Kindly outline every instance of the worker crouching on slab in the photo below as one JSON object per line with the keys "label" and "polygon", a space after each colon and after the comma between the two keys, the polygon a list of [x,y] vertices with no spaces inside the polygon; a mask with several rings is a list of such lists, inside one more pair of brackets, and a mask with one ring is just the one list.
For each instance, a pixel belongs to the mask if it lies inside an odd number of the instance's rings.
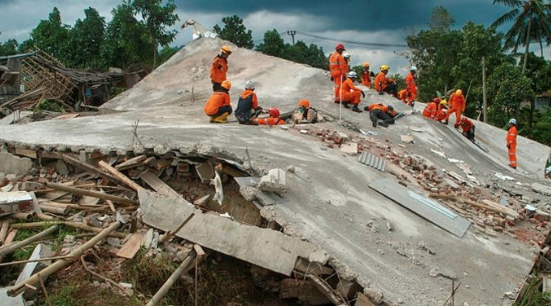
{"label": "worker crouching on slab", "polygon": [[357,72],[352,71],[347,74],[347,79],[343,83],[341,87],[341,92],[342,102],[345,107],[349,109],[349,104],[352,104],[352,111],[360,113],[363,111],[358,107],[362,96],[365,97],[365,93],[354,85],[357,79]]}
{"label": "worker crouching on slab", "polygon": [[253,81],[249,80],[245,84],[245,89],[242,93],[239,99],[237,107],[235,111],[235,116],[240,124],[254,124],[253,119],[257,118],[263,110],[259,105],[257,96],[255,92],[255,85]]}
{"label": "worker crouching on slab", "polygon": [[214,92],[206,103],[204,109],[206,115],[210,116],[210,123],[227,123],[227,117],[232,113],[232,109],[230,100],[229,91],[231,87],[231,84],[228,80],[224,80],[221,84],[221,88]]}

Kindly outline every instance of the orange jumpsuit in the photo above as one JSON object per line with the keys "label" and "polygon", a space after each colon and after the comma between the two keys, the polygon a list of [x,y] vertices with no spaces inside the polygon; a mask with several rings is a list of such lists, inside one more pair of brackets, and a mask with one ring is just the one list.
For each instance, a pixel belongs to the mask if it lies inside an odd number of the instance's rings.
{"label": "orange jumpsuit", "polygon": [[425,107],[422,114],[426,117],[429,118],[433,119],[436,117],[437,111],[439,107],[439,103],[433,102],[431,102]]}
{"label": "orange jumpsuit", "polygon": [[407,89],[402,90],[398,91],[398,99],[402,100],[404,103],[408,104],[408,100],[409,96],[408,96],[409,94]]}
{"label": "orange jumpsuit", "polygon": [[224,92],[214,92],[206,103],[204,107],[204,111],[206,115],[210,116],[214,116],[218,113],[220,108],[224,108],[225,109],[229,108],[229,113],[231,113],[231,108],[230,97],[228,93]]}
{"label": "orange jumpsuit", "polygon": [[225,80],[227,79],[226,76],[228,69],[227,60],[223,57],[221,55],[217,55],[214,59],[212,65],[210,69],[210,77],[213,83],[221,83]]}
{"label": "orange jumpsuit", "polygon": [[462,112],[464,112],[465,108],[465,99],[463,95],[459,95],[459,96],[454,93],[450,96],[448,103],[451,105],[451,108],[447,111],[446,115],[445,120],[448,120],[451,114],[455,113],[456,116],[455,127],[459,127],[459,122],[461,119]]}
{"label": "orange jumpsuit", "polygon": [[259,125],[267,125],[271,126],[276,125],[280,125],[285,124],[285,121],[280,119],[281,118],[274,118],[270,117],[270,118],[263,119],[265,118],[254,118],[253,121],[254,122]]}
{"label": "orange jumpsuit", "polygon": [[436,121],[440,121],[444,119],[446,115],[446,112],[444,112],[444,106],[442,104],[438,104],[436,111],[436,114],[434,118]]}
{"label": "orange jumpsuit", "polygon": [[408,105],[411,105],[411,101],[415,101],[417,93],[416,83],[415,78],[411,72],[406,76],[405,80],[406,84],[406,89],[409,95],[409,100],[410,98]]}
{"label": "orange jumpsuit", "polygon": [[368,88],[371,88],[371,72],[369,71],[365,71],[365,70],[362,72],[361,79],[362,84]]}
{"label": "orange jumpsuit", "polygon": [[342,101],[346,101],[352,104],[359,104],[361,100],[361,94],[362,90],[356,87],[353,82],[350,78],[347,78],[342,85],[341,90],[342,88]]}
{"label": "orange jumpsuit", "polygon": [[331,56],[329,62],[329,67],[330,73],[335,85],[334,92],[335,97],[334,98],[335,103],[340,101],[340,89],[342,81],[346,78],[346,74],[344,72],[347,68],[347,63],[343,56],[336,50]]}
{"label": "orange jumpsuit", "polygon": [[512,125],[509,129],[506,138],[509,157],[511,167],[515,168],[517,167],[516,150],[517,143],[516,139],[518,134],[517,129],[515,125]]}

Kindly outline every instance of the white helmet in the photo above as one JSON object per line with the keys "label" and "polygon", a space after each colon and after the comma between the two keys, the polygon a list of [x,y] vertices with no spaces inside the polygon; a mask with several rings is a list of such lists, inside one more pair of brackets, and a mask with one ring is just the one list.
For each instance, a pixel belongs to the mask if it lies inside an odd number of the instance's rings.
{"label": "white helmet", "polygon": [[343,57],[346,59],[350,59],[351,55],[348,53],[347,52],[343,52]]}
{"label": "white helmet", "polygon": [[415,66],[411,66],[410,71],[417,71],[417,67]]}
{"label": "white helmet", "polygon": [[516,125],[517,121],[516,123],[516,119],[513,118],[509,120],[509,124],[511,124]]}
{"label": "white helmet", "polygon": [[255,89],[255,85],[253,81],[251,80],[247,80],[249,81],[246,81],[245,85],[245,89],[255,90],[253,89]]}
{"label": "white helmet", "polygon": [[347,77],[352,78],[357,78],[357,73],[354,71],[350,71],[347,75]]}

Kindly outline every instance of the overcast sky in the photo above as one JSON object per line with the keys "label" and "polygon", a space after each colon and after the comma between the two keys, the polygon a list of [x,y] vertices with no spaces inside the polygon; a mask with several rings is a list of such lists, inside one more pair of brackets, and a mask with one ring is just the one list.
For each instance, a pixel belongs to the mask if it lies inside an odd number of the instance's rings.
{"label": "overcast sky", "polygon": [[[427,27],[431,10],[440,5],[445,7],[456,21],[455,27],[460,27],[470,20],[487,26],[509,9],[501,5],[493,5],[491,0],[350,0],[346,1],[282,0],[277,1],[247,0],[224,1],[218,0],[200,1],[194,0],[176,0],[178,14],[181,20],[176,28],[185,20],[192,18],[211,29],[215,24],[223,25],[221,19],[226,16],[237,15],[244,19],[245,26],[252,31],[255,44],[260,43],[266,30],[277,29],[280,33],[291,30],[342,40],[390,44],[405,44],[405,36]],[[47,19],[54,6],[58,7],[62,15],[62,22],[72,26],[78,18],[84,18],[84,9],[90,6],[98,10],[108,22],[111,18],[111,9],[122,1],[118,0],[94,0],[85,2],[72,0],[0,0],[0,41],[14,38],[21,42],[28,38],[31,30],[43,19]],[[374,68],[386,63],[391,66],[391,73],[398,72],[403,74],[410,63],[393,52],[408,49],[399,47],[380,48],[345,43],[354,65],[369,61]],[[321,46],[326,53],[333,51],[336,41],[312,38],[296,34],[295,39]],[[183,29],[178,35],[173,45],[183,45],[191,39],[191,29]],[[290,36],[281,34],[287,42],[291,42]]]}

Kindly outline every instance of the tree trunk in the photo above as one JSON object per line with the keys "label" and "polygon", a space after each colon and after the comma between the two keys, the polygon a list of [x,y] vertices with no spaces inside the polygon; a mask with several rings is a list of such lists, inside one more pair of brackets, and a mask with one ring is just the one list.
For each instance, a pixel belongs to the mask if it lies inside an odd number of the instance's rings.
{"label": "tree trunk", "polygon": [[527,29],[527,31],[525,45],[524,63],[523,64],[522,73],[524,74],[526,69],[528,56],[529,51],[530,35],[531,26],[532,18],[530,17]]}
{"label": "tree trunk", "polygon": [[483,100],[483,122],[487,123],[488,122],[487,117],[487,95],[486,76],[486,59],[484,56],[482,59],[482,72]]}

